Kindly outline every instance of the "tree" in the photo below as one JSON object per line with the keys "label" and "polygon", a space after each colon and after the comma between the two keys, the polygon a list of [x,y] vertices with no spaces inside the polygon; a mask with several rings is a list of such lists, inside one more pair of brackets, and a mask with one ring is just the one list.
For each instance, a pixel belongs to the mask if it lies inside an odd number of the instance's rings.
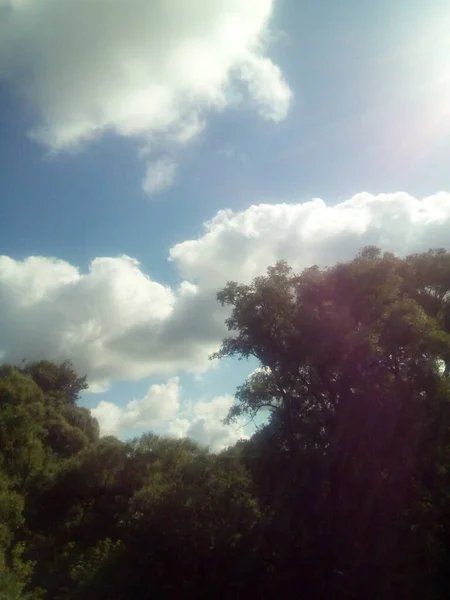
{"label": "tree", "polygon": [[[87,410],[76,406],[75,402],[81,390],[86,388],[85,378],[79,378],[68,362],[57,365],[44,361],[16,367],[8,365],[0,366],[0,473],[5,484],[0,487],[0,514],[9,503],[10,517],[15,525],[6,527],[0,535],[0,562],[4,597],[25,599],[39,596],[40,573],[47,567],[44,548],[53,545],[52,556],[59,549],[55,543],[58,538],[55,518],[62,507],[58,505],[45,506],[40,503],[48,489],[54,487],[68,467],[61,463],[61,459],[74,457],[98,439],[98,425]],[[44,517],[45,511],[53,513],[50,519],[52,524],[44,544],[42,538],[45,521]],[[32,568],[38,562],[39,568]]]}
{"label": "tree", "polygon": [[21,370],[24,374],[29,375],[46,395],[55,399],[59,399],[66,403],[75,404],[79,397],[80,393],[88,387],[86,376],[81,377],[76,374],[70,361],[66,360],[59,364],[46,360],[25,363]]}
{"label": "tree", "polygon": [[[263,370],[252,377],[238,390],[229,418],[269,409],[269,439],[273,440],[268,465],[277,465],[278,484],[272,492],[272,530],[281,534],[278,543],[281,578],[292,595],[302,589],[314,593],[361,597],[387,598],[408,590],[409,597],[423,597],[432,588],[441,551],[438,508],[447,493],[441,472],[448,463],[449,382],[439,365],[448,358],[450,338],[444,325],[448,292],[446,269],[438,267],[435,261],[449,263],[447,254],[435,253],[403,260],[368,247],[351,262],[322,270],[314,267],[297,275],[282,261],[248,286],[231,282],[217,295],[220,302],[233,308],[227,324],[232,336],[225,339],[217,356],[257,357]],[[425,301],[429,296],[440,301],[440,307]],[[429,277],[426,262],[435,266]]]}
{"label": "tree", "polygon": [[44,457],[44,449],[42,443],[42,439],[44,435],[44,420],[45,414],[42,391],[38,387],[31,379],[12,367],[5,366],[0,369],[0,467],[4,469],[16,489],[23,491],[30,478],[42,468]]}
{"label": "tree", "polygon": [[121,519],[121,547],[107,567],[111,589],[98,582],[91,590],[96,599],[115,597],[124,598],[145,599],[152,595],[175,598],[208,598],[219,589],[226,596],[238,598],[248,581],[243,574],[249,561],[245,554],[246,540],[259,521],[258,504],[252,493],[251,481],[241,465],[212,455],[189,440],[166,440],[153,435],[145,435],[129,444],[129,469],[142,473],[134,480],[139,482]]}
{"label": "tree", "polygon": [[25,549],[24,544],[15,542],[16,532],[24,525],[23,510],[24,501],[23,497],[12,489],[11,483],[5,473],[0,470],[0,596],[9,600],[37,600],[42,596],[39,590],[27,593],[25,589],[29,582],[34,565],[29,561],[23,561],[22,556]]}

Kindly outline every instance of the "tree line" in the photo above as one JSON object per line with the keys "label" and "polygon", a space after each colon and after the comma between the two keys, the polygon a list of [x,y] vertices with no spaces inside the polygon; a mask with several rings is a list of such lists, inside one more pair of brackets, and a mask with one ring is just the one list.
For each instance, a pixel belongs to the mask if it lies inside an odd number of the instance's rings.
{"label": "tree line", "polygon": [[251,437],[216,455],[188,439],[174,440],[149,433],[125,442],[110,436],[101,438],[96,420],[76,402],[88,385],[67,360],[59,365],[48,361],[0,366],[0,597],[9,600],[146,600],[152,598],[283,598],[370,600],[411,599],[444,600],[450,596],[450,254],[441,249],[401,258],[367,246],[351,261],[328,268],[311,267],[298,274],[281,261],[247,286],[230,281],[218,295],[218,301],[231,309],[227,324],[230,333],[214,357],[256,358],[261,366],[236,391],[236,401],[226,420],[266,414],[265,424]]}

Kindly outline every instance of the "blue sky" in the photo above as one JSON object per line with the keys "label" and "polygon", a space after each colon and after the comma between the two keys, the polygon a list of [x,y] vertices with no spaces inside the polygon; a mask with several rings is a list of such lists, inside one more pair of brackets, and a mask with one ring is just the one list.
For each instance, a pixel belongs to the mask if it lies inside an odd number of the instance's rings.
{"label": "blue sky", "polygon": [[[234,441],[241,431],[221,429],[220,421],[236,388],[256,365],[236,362],[209,369],[206,357],[220,342],[224,315],[214,306],[213,295],[229,278],[248,282],[279,258],[287,258],[296,268],[348,258],[366,243],[376,243],[400,253],[446,244],[450,227],[450,9],[446,1],[327,1],[249,0],[245,9],[236,0],[195,0],[188,11],[184,2],[105,1],[73,2],[0,0],[0,255],[0,295],[0,348],[4,360],[41,357],[60,359],[69,353],[76,367],[87,372],[97,392],[87,394],[82,402],[93,409],[104,430],[127,436],[149,428],[174,435],[187,434],[216,449]],[[225,23],[232,23],[228,37],[219,38]]]}

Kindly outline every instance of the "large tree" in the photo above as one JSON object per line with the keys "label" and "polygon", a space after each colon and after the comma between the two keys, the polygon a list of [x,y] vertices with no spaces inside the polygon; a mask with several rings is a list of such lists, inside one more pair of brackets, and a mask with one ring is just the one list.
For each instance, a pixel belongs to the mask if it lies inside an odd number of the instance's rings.
{"label": "large tree", "polygon": [[436,583],[445,546],[440,527],[447,511],[450,388],[447,373],[450,342],[448,323],[450,283],[449,256],[442,250],[400,259],[371,247],[363,250],[352,262],[322,269],[314,266],[297,275],[282,261],[247,286],[231,282],[217,295],[220,302],[233,308],[227,323],[232,335],[225,339],[217,357],[255,357],[262,367],[239,388],[229,419],[245,414],[253,416],[260,410],[268,411],[269,423],[252,449],[260,454],[254,465],[267,496],[266,479],[271,480],[272,533],[278,540],[279,574],[275,582],[294,594],[301,590],[349,597],[425,597]]}

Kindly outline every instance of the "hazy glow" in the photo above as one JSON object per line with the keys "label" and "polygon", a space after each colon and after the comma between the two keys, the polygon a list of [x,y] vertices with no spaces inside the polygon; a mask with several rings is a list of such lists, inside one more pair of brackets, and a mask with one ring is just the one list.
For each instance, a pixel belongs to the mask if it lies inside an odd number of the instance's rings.
{"label": "hazy glow", "polygon": [[450,10],[446,15],[439,14],[430,19],[408,49],[410,61],[414,75],[411,82],[413,118],[410,123],[410,130],[405,133],[402,146],[408,154],[418,161],[425,157],[446,134],[450,132]]}

